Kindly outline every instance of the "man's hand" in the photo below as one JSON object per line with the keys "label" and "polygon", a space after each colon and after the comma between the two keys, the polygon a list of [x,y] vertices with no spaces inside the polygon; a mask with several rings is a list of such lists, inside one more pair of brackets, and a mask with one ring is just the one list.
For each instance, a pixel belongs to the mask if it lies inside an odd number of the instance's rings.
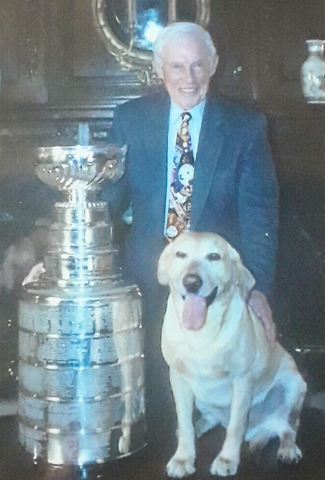
{"label": "man's hand", "polygon": [[42,273],[45,273],[45,270],[43,262],[36,264],[25,278],[22,283],[22,286],[24,286],[28,284],[33,282],[37,282],[39,278]]}
{"label": "man's hand", "polygon": [[265,295],[261,292],[257,290],[252,290],[248,299],[248,304],[252,309],[253,311],[261,321],[265,330],[267,338],[271,346],[274,347],[276,340],[276,326],[272,319],[272,312],[267,299]]}

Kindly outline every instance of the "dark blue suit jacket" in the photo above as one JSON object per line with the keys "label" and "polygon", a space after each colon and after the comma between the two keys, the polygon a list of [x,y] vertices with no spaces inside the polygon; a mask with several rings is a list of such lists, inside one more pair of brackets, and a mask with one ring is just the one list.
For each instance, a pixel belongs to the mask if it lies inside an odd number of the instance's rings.
{"label": "dark blue suit jacket", "polygon": [[[273,283],[277,240],[278,190],[274,168],[266,135],[265,121],[263,116],[245,107],[231,105],[208,96],[203,119],[195,165],[192,204],[191,229],[197,231],[213,231],[225,237],[240,253],[244,263],[256,278],[256,288],[270,297]],[[120,215],[131,201],[133,208],[133,224],[127,238],[124,256],[124,269],[143,289],[152,289],[156,282],[156,270],[158,258],[164,246],[163,235],[166,195],[167,169],[167,140],[169,108],[170,104],[168,95],[163,93],[146,96],[126,103],[116,108],[113,128],[114,138],[119,145],[128,144],[127,168],[124,176],[111,191],[103,189],[103,198],[109,200],[116,215]]]}

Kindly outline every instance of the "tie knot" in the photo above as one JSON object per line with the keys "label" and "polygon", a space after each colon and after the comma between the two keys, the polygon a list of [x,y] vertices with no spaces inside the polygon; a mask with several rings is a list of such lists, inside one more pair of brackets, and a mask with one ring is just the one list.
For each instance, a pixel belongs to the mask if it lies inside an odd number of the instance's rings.
{"label": "tie knot", "polygon": [[189,112],[183,112],[181,115],[182,121],[184,121],[188,123],[191,120],[192,116]]}

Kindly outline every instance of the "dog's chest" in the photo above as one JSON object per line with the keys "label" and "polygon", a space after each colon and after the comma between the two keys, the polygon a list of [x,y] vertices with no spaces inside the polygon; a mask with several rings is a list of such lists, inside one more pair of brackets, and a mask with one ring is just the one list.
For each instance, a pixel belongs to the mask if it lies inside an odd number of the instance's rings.
{"label": "dog's chest", "polygon": [[221,407],[228,407],[231,401],[232,389],[232,382],[224,361],[212,362],[210,358],[205,358],[203,353],[198,360],[189,354],[184,356],[184,352],[180,352],[180,356],[175,357],[170,367],[175,369],[178,373],[184,377],[191,388],[195,396],[197,402],[204,405],[211,405]]}
{"label": "dog's chest", "polygon": [[210,369],[198,369],[197,374],[186,378],[188,383],[189,383],[194,394],[196,403],[203,405],[219,407],[229,407],[232,396],[232,384],[228,372],[222,369],[222,366]]}

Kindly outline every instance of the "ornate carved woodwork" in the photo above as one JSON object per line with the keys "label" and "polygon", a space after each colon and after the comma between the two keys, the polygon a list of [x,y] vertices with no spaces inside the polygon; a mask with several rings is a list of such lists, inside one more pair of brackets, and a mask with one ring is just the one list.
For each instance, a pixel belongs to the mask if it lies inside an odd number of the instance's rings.
{"label": "ornate carved woodwork", "polygon": [[[187,16],[187,12],[184,12],[184,3],[176,0],[168,0],[157,2],[147,2],[146,6],[135,0],[127,0],[124,9],[119,8],[114,0],[92,0],[94,21],[99,34],[110,52],[117,60],[123,69],[136,71],[141,82],[149,85],[157,80],[152,70],[152,59],[151,46],[160,28],[168,23],[172,23],[181,19],[189,21],[193,21],[207,28],[210,18],[210,0],[188,0],[187,4],[195,14]],[[143,8],[138,10],[139,3]]]}

